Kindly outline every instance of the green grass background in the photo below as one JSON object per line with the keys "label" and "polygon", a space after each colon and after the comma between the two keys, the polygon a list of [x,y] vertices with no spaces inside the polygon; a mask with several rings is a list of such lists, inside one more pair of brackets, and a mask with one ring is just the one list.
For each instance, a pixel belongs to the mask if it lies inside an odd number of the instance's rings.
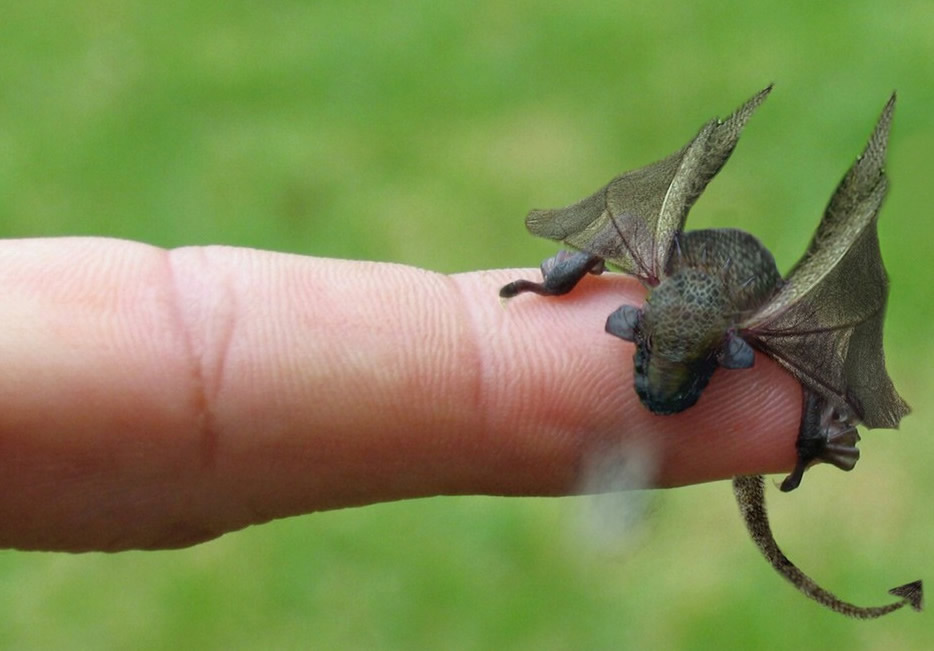
{"label": "green grass background", "polygon": [[[751,122],[734,157],[693,211],[689,226],[740,225],[761,237],[786,269],[802,252],[831,191],[863,144],[890,91],[898,89],[899,102],[889,155],[892,188],[879,228],[892,285],[886,339],[891,372],[915,411],[898,431],[864,435],[864,457],[854,475],[816,471],[799,494],[785,497],[770,491],[776,530],[788,554],[826,586],[857,603],[882,603],[887,587],[920,577],[932,581],[934,419],[932,353],[932,152],[934,148],[934,15],[928,2],[674,2],[476,3],[320,1],[151,3],[134,0],[75,3],[40,1],[2,4],[0,12],[0,232],[4,237],[94,235],[131,238],[163,246],[222,243],[312,254],[403,262],[446,272],[505,266],[533,266],[555,248],[526,235],[521,221],[529,208],[560,206],[585,195],[623,169],[644,164],[680,147],[708,117],[725,114],[770,81],[777,89]],[[638,545],[594,548],[574,522],[585,499],[443,498],[375,506],[278,521],[183,551],[109,555],[0,552],[0,648],[632,649],[928,648],[934,638],[931,614],[900,613],[873,623],[852,622],[807,602],[772,572],[746,538],[726,482],[657,493]]]}

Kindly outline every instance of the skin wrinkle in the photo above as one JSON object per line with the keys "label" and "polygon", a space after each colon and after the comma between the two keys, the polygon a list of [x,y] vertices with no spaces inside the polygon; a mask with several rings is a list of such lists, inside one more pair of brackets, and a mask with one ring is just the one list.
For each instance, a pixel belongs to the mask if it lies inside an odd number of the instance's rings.
{"label": "skin wrinkle", "polygon": [[428,428],[436,431],[432,439],[436,448],[433,457],[425,460],[428,467],[443,459],[444,469],[438,489],[441,494],[464,493],[463,486],[471,484],[470,468],[462,466],[457,460],[472,457],[497,443],[490,440],[490,413],[485,385],[490,378],[486,372],[475,318],[456,278],[432,272],[424,272],[428,291],[412,292],[413,309],[405,313],[429,315],[423,336],[415,329],[410,335],[413,349],[421,359],[415,366],[425,369],[419,375],[419,387],[429,404],[425,417],[429,418]]}
{"label": "skin wrinkle", "polygon": [[[438,462],[450,463],[443,449],[467,438],[448,431],[425,437],[428,425],[443,426],[449,420],[464,420],[464,415],[450,410],[451,394],[440,404],[432,395],[434,391],[459,395],[458,391],[448,391],[452,377],[439,377],[438,372],[450,372],[451,364],[442,364],[423,345],[427,338],[419,301],[433,299],[436,274],[393,265],[378,265],[331,261],[326,264],[295,257],[296,267],[304,272],[293,278],[290,273],[274,281],[268,292],[275,297],[284,282],[293,298],[292,304],[278,306],[303,325],[284,333],[287,339],[274,341],[273,350],[284,348],[291,352],[286,361],[304,381],[296,388],[304,398],[284,392],[278,409],[287,411],[297,398],[306,411],[309,405],[320,405],[318,413],[311,413],[304,433],[271,435],[268,428],[245,439],[242,432],[234,436],[234,475],[241,471],[241,463],[280,455],[304,465],[303,481],[336,483],[339,488],[333,507],[366,502],[376,486],[402,497],[418,494],[432,472],[436,481],[447,477]],[[300,511],[315,489],[295,490],[299,505],[280,505],[285,515]],[[386,301],[384,283],[400,289],[394,301]],[[238,403],[227,418],[235,423],[243,421],[235,415],[243,405]],[[335,481],[335,467],[346,469],[345,479]],[[441,345],[447,349],[458,347],[449,335]],[[248,339],[255,335],[255,324],[245,324]],[[300,469],[281,467],[283,477]],[[349,287],[353,287],[353,301],[347,301]],[[291,289],[294,285],[303,288],[298,295]]]}
{"label": "skin wrinkle", "polygon": [[[223,443],[216,473],[220,492],[237,527],[267,521],[290,510],[276,496],[276,490],[290,496],[295,489],[294,468],[304,466],[308,476],[309,492],[313,494],[318,473],[315,458],[310,455],[307,441],[314,433],[313,424],[309,424],[306,432],[296,431],[289,417],[302,413],[303,406],[315,398],[303,392],[303,387],[314,383],[315,371],[320,365],[329,366],[332,351],[325,349],[323,358],[306,360],[299,336],[317,321],[319,303],[305,275],[296,272],[293,256],[283,256],[281,266],[270,265],[267,256],[252,251],[227,247],[211,247],[208,260],[211,276],[224,276],[225,284],[237,298],[229,318],[232,324],[227,344],[215,353],[224,357],[215,367],[225,369],[225,378],[219,379],[214,401]],[[332,454],[336,446],[323,432],[315,441],[320,455]],[[320,396],[321,404],[332,405],[335,396]],[[346,324],[335,324],[335,331],[346,332]],[[229,303],[219,307],[229,310]],[[331,390],[324,386],[321,393]]]}
{"label": "skin wrinkle", "polygon": [[[4,243],[4,251],[17,250],[18,258],[4,265],[3,306],[27,307],[22,320],[32,325],[29,331],[5,335],[4,411],[8,416],[0,436],[12,454],[5,460],[3,472],[9,492],[17,497],[0,505],[3,535],[16,530],[22,547],[44,547],[60,537],[71,539],[73,548],[95,548],[101,543],[76,542],[93,538],[120,540],[132,535],[137,546],[147,535],[134,520],[144,511],[157,518],[178,508],[187,508],[183,494],[158,495],[153,489],[173,475],[185,475],[187,447],[172,437],[170,448],[165,448],[165,424],[178,422],[178,388],[149,381],[175,374],[177,357],[158,353],[172,352],[175,333],[164,321],[164,266],[157,265],[153,248],[122,242],[123,254],[114,256],[109,243],[87,240],[29,241]],[[99,530],[102,522],[114,523],[112,534]],[[53,257],[46,255],[59,247],[64,255]],[[28,282],[18,283],[17,272]],[[59,524],[50,531],[47,522]]]}
{"label": "skin wrinkle", "polygon": [[475,312],[469,309],[468,301],[458,275],[444,277],[444,282],[454,293],[455,298],[454,303],[458,312],[455,322],[460,325],[461,334],[460,342],[469,352],[463,353],[458,367],[463,369],[466,356],[468,379],[466,384],[470,389],[467,396],[468,410],[478,418],[476,431],[481,433],[482,440],[467,440],[463,442],[470,448],[486,445],[491,432],[496,430],[493,426],[494,421],[490,403],[490,387],[495,390],[491,382],[492,378],[489,361],[483,353],[483,347],[481,343],[480,328]]}
{"label": "skin wrinkle", "polygon": [[[187,293],[181,283],[187,285],[198,276],[189,274],[180,279],[176,261],[183,254],[184,250],[165,251],[163,257],[165,261],[171,297],[169,310],[173,319],[177,322],[182,340],[185,346],[184,354],[191,381],[191,404],[195,412],[193,419],[196,426],[199,443],[199,461],[202,469],[206,470],[215,467],[220,435],[216,428],[207,392],[206,352],[210,347],[208,335],[196,336],[196,326],[204,324],[206,320],[193,319],[186,308],[190,303],[184,299]],[[221,348],[217,356],[219,368],[223,368],[223,360],[226,356]],[[204,262],[204,252],[196,249],[191,251]],[[201,332],[205,334],[205,329],[200,327]],[[227,328],[228,333],[233,328]],[[219,379],[221,375],[214,375]]]}
{"label": "skin wrinkle", "polygon": [[[447,276],[399,265],[330,260],[223,247],[170,251],[119,240],[71,238],[0,242],[0,312],[13,322],[0,332],[0,407],[0,470],[8,487],[0,497],[0,546],[72,550],[177,547],[270,519],[368,503],[441,494],[560,495],[577,490],[586,454],[603,444],[645,438],[665,451],[658,483],[670,485],[723,478],[739,472],[781,471],[790,468],[801,401],[797,382],[767,359],[757,358],[756,369],[717,372],[697,408],[678,416],[653,416],[637,403],[631,384],[631,346],[602,332],[605,317],[622,303],[639,303],[639,284],[612,274],[587,279],[574,299],[554,301],[520,298],[503,310],[495,293],[504,282],[533,270],[496,270]],[[200,355],[202,392],[219,440],[213,466],[205,469],[192,374],[193,355]],[[739,423],[760,423],[750,434]]]}
{"label": "skin wrinkle", "polygon": [[[163,463],[160,468],[157,454],[152,484],[134,500],[132,492],[126,500],[118,497],[112,501],[120,507],[112,514],[101,518],[121,522],[105,549],[116,550],[132,547],[151,549],[177,548],[191,545],[220,536],[230,526],[211,514],[208,472],[216,459],[219,433],[215,430],[208,391],[209,381],[204,364],[204,351],[210,348],[191,313],[191,307],[204,304],[203,298],[208,292],[195,292],[194,300],[184,300],[192,295],[183,291],[181,284],[203,278],[196,274],[187,274],[180,279],[175,263],[178,252],[152,248],[149,252],[153,254],[153,289],[158,298],[155,303],[160,321],[169,325],[173,347],[168,351],[175,359],[175,369],[185,368],[187,372],[171,379],[180,391],[176,405],[186,412],[180,423],[184,423],[178,431],[167,429],[155,434],[167,444],[198,452],[185,458],[184,464]],[[173,497],[160,507],[161,521],[145,523],[140,530],[139,514],[149,508],[151,502],[165,486],[171,486],[177,476],[186,477],[181,483],[182,490],[173,491]],[[90,479],[107,482],[107,475],[100,474]],[[192,249],[196,256],[203,260],[203,249]],[[108,500],[98,500],[106,508]]]}

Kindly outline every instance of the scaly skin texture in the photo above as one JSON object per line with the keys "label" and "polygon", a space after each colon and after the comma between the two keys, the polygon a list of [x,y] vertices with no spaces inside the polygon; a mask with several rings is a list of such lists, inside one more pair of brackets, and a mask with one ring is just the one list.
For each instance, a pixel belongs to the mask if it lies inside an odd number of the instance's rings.
{"label": "scaly skin texture", "polygon": [[899,599],[884,606],[862,607],[842,600],[832,593],[822,588],[790,561],[780,549],[773,536],[766,511],[762,476],[739,476],[733,479],[734,492],[750,536],[773,568],[809,598],[834,611],[853,618],[862,619],[878,618],[907,606],[918,612],[922,609],[922,581],[916,581],[888,590]]}
{"label": "scaly skin texture", "polygon": [[633,331],[635,380],[636,391],[643,404],[654,413],[665,414],[677,413],[695,404],[718,365],[718,356],[726,339],[744,317],[767,302],[781,285],[782,280],[772,256],[756,238],[745,232],[733,229],[710,229],[684,233],[675,240],[666,275],[648,294],[641,317]]}
{"label": "scaly skin texture", "polygon": [[[803,406],[796,446],[797,464],[780,486],[785,492],[797,489],[807,468],[820,461],[850,471],[859,459],[857,426],[895,428],[910,409],[895,389],[885,367],[882,334],[888,283],[877,236],[877,217],[887,190],[884,162],[896,96],[889,99],[864,150],[836,188],[807,250],[783,280],[770,253],[750,234],[730,229],[683,232],[688,211],[730,156],[749,117],[771,91],[770,86],[749,99],[727,118],[709,120],[688,144],[662,160],[617,176],[591,195],[563,208],[530,211],[525,224],[533,234],[565,243],[580,253],[562,252],[542,264],[542,283],[519,279],[501,288],[500,297],[510,298],[526,291],[550,296],[568,293],[587,273],[601,273],[605,262],[637,277],[649,291],[642,309],[625,304],[609,315],[604,330],[634,345],[634,385],[641,402],[655,414],[674,414],[694,405],[717,367],[739,369],[752,367],[757,349],[787,369],[803,386]],[[786,559],[772,539],[761,490],[762,477],[740,477],[735,481],[736,495],[753,539],[775,568],[818,602],[852,617],[876,617],[908,604],[920,610],[921,581],[891,590],[901,601],[887,607],[863,609],[841,602],[815,585]]]}

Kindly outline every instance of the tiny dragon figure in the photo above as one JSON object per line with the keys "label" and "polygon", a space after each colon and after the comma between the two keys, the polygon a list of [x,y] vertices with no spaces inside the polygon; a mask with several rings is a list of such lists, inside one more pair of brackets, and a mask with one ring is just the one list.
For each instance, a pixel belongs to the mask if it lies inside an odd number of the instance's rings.
{"label": "tiny dragon figure", "polygon": [[[770,253],[754,236],[737,229],[682,230],[690,208],[730,156],[748,119],[771,91],[771,85],[748,100],[727,119],[708,121],[688,144],[665,159],[618,176],[589,197],[562,209],[531,211],[525,223],[533,234],[564,242],[578,251],[562,251],[542,263],[543,282],[516,280],[499,290],[504,300],[525,292],[555,296],[571,291],[585,275],[602,273],[607,262],[636,277],[649,289],[643,307],[623,305],[606,319],[606,332],[634,344],[634,388],[645,407],[657,414],[674,414],[694,405],[716,369],[746,369],[754,364],[754,348],[773,358],[797,378],[803,388],[803,410],[796,446],[798,463],[781,485],[783,492],[797,488],[807,467],[822,461],[850,471],[859,459],[857,426],[895,428],[910,409],[894,388],[885,367],[882,336],[888,282],[878,245],[877,217],[888,186],[883,167],[896,96],[888,101],[865,149],[837,187],[806,253],[783,279]],[[908,605],[920,611],[922,598],[921,580],[889,590],[900,599],[886,606],[863,608],[844,602],[818,586],[786,558],[774,541],[766,514],[761,476],[735,477],[734,491],[750,534],[771,565],[809,597],[838,612],[857,618],[874,618]]]}

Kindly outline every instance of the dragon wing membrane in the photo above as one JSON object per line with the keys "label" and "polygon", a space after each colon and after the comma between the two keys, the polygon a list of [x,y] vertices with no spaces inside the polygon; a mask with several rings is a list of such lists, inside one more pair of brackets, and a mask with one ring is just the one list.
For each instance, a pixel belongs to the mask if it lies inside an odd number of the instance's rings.
{"label": "dragon wing membrane", "polygon": [[[550,297],[569,293],[586,275],[602,273],[606,261],[639,278],[650,290],[642,309],[625,304],[608,316],[605,331],[633,344],[633,384],[641,402],[656,414],[678,413],[693,405],[716,368],[739,369],[753,365],[753,346],[783,365],[802,386],[803,405],[796,445],[797,464],[780,486],[785,493],[798,487],[806,470],[817,461],[850,471],[859,459],[857,424],[894,429],[910,409],[896,391],[886,369],[882,341],[888,282],[879,247],[876,221],[889,184],[883,169],[896,96],[888,101],[865,149],[840,182],[805,253],[782,280],[771,255],[752,235],[731,228],[682,232],[690,208],[730,156],[748,119],[769,93],[770,86],[754,96],[724,121],[711,120],[682,149],[652,164],[623,174],[590,196],[563,209],[531,211],[525,222],[533,234],[564,242],[581,252],[561,251],[542,263],[542,282],[519,279],[502,286],[498,295],[505,300],[527,291]],[[766,513],[762,476],[735,476],[734,491],[751,537],[772,566],[804,594],[838,613],[861,619],[876,618],[906,606],[922,610],[922,581],[915,581],[889,590],[898,599],[880,607],[862,607],[843,601],[814,582],[788,559],[776,543]]]}
{"label": "dragon wing membrane", "polygon": [[843,401],[867,427],[894,428],[910,409],[895,390],[886,370],[882,342],[882,333],[888,281],[881,256],[876,229],[878,213],[887,189],[887,181],[883,167],[895,100],[894,94],[887,104],[863,153],[845,175],[828,204],[820,224],[804,256],[792,269],[775,297],[741,326],[742,333],[749,335],[751,343],[783,365],[805,385],[839,404]]}
{"label": "dragon wing membrane", "polygon": [[746,123],[771,90],[771,85],[751,98],[724,121],[712,120],[705,124],[691,142],[674,154],[647,166],[622,174],[592,195],[570,206],[553,210],[534,210],[526,217],[526,225],[533,234],[566,243],[570,246],[604,259],[620,267],[622,271],[638,276],[645,283],[655,285],[663,274],[675,238],[682,230],[689,210],[708,184],[724,165],[735,147]]}

